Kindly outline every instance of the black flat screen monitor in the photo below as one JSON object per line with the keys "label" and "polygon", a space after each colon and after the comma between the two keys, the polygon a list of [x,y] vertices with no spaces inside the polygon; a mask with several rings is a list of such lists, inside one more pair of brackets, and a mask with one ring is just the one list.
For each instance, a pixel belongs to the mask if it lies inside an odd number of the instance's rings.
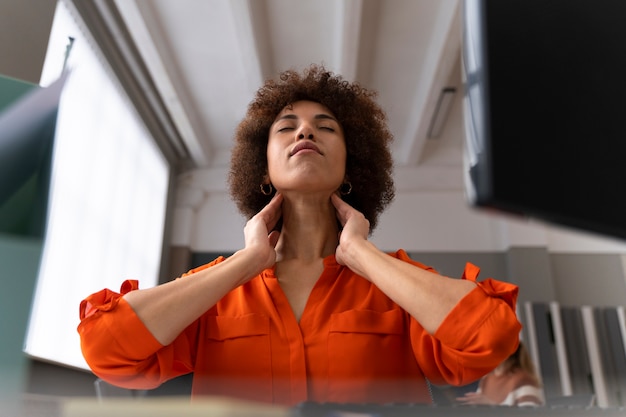
{"label": "black flat screen monitor", "polygon": [[465,169],[466,193],[472,205],[541,220],[611,237],[626,239],[626,2],[621,0],[466,0],[463,4],[463,74],[465,87],[464,112],[466,127]]}

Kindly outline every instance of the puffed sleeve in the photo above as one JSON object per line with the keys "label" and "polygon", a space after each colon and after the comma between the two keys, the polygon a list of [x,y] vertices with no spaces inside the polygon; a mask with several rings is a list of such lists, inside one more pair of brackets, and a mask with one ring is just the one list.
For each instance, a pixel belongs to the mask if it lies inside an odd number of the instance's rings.
{"label": "puffed sleeve", "polygon": [[190,348],[189,336],[193,334],[192,325],[170,345],[164,346],[159,343],[141,321],[127,302],[123,299],[123,295],[138,288],[138,282],[129,280],[123,283],[119,294],[106,288],[84,299],[80,305],[80,322],[78,328],[83,356],[94,373],[106,381],[115,385],[131,389],[150,389],[158,386],[167,380],[191,371],[191,359],[193,352]]}
{"label": "puffed sleeve", "polygon": [[[169,345],[163,346],[153,336],[123,297],[127,293],[138,289],[138,280],[127,280],[121,286],[120,293],[104,289],[85,298],[80,304],[79,312],[80,322],[77,329],[80,336],[81,348],[84,358],[94,373],[106,381],[118,386],[134,389],[150,389],[158,386],[167,380],[193,371],[197,343],[198,321],[191,324]],[[220,262],[224,259],[220,257],[214,261],[183,274],[181,278]]]}
{"label": "puffed sleeve", "polygon": [[519,342],[521,326],[516,314],[516,303],[519,288],[515,285],[490,278],[477,282],[479,268],[469,262],[465,268],[462,278],[476,282],[476,287],[462,299],[448,314],[434,335],[428,334],[415,320],[412,324],[412,341],[417,359],[426,377],[435,384],[465,385],[474,382],[492,370],[515,351]]}

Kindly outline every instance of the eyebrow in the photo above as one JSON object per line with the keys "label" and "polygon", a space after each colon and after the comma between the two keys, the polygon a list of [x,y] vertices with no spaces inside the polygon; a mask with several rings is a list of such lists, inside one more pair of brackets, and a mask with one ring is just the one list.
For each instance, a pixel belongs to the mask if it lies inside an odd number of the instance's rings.
{"label": "eyebrow", "polygon": [[[320,114],[316,114],[314,117],[315,120],[331,120],[336,122],[339,123],[337,119],[329,114],[321,113]],[[288,119],[292,120],[296,120],[300,117],[294,114],[286,114],[284,115],[279,117],[274,121],[277,122],[280,120]]]}

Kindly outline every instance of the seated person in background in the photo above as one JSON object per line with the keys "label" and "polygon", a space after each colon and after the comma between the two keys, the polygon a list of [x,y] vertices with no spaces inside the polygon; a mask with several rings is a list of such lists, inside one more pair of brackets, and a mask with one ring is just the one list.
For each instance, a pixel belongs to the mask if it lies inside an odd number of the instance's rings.
{"label": "seated person in background", "polygon": [[457,400],[464,404],[477,404],[519,406],[543,406],[545,402],[541,381],[536,371],[531,358],[524,345],[521,341],[515,353],[496,368],[480,380],[477,391],[467,393]]}
{"label": "seated person in background", "polygon": [[515,313],[518,286],[489,278],[477,282],[479,268],[468,263],[460,279],[446,277],[410,258],[404,250],[384,253],[368,239],[377,224],[378,216],[394,197],[390,143],[392,139],[383,110],[374,102],[375,93],[317,66],[312,66],[302,73],[290,70],[261,86],[236,132],[229,177],[230,194],[247,221],[243,230],[244,246],[228,258],[220,257],[174,280],[152,288],[140,289],[136,280],[124,281],[120,293],[105,289],[86,298],[81,304],[79,330],[82,351],[94,374],[115,385],[147,390],[182,374],[194,373],[192,396],[219,395],[286,405],[304,402],[431,403],[428,383],[462,385],[475,381],[496,367],[517,348],[520,326]]}

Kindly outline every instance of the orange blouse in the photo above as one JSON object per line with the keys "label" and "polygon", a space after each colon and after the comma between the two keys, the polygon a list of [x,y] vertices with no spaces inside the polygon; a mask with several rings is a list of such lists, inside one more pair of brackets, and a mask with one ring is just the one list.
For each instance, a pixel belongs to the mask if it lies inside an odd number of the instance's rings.
{"label": "orange blouse", "polygon": [[[324,271],[313,288],[299,323],[295,317],[272,268],[230,292],[192,324],[169,346],[160,345],[121,296],[139,287],[137,281],[124,281],[120,294],[107,289],[91,295],[81,302],[79,330],[83,354],[94,373],[103,379],[122,387],[149,389],[179,375],[194,372],[192,395],[223,395],[256,401],[293,405],[303,401],[388,403],[395,402],[431,403],[426,378],[435,384],[463,385],[475,381],[493,369],[516,349],[521,327],[514,312],[518,289],[515,285],[490,279],[481,282],[453,308],[434,335],[427,333],[418,322],[371,283],[338,263],[332,255],[324,259]],[[462,278],[476,281],[479,269],[468,262]],[[432,269],[410,259],[404,250],[389,255],[428,270]],[[222,257],[191,271],[187,275],[223,261]]]}

